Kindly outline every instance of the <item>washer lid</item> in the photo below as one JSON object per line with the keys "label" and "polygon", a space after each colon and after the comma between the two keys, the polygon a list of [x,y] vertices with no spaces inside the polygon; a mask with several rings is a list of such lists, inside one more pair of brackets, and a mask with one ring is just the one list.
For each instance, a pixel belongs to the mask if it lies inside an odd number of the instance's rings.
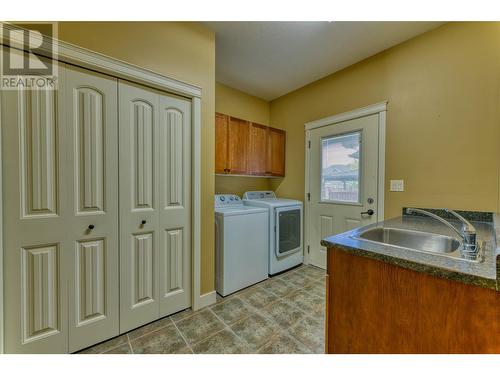
{"label": "washer lid", "polygon": [[215,214],[218,215],[226,217],[226,216],[245,215],[257,213],[267,212],[268,210],[267,208],[259,207],[244,206],[240,206],[238,207],[230,207],[216,208],[215,210]]}

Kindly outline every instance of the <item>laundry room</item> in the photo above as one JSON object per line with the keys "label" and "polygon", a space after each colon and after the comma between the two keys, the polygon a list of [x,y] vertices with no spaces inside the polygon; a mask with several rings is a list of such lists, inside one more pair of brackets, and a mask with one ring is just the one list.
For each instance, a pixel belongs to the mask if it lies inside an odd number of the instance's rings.
{"label": "laundry room", "polygon": [[[256,354],[312,354],[411,354],[500,353],[500,85],[500,22],[414,21],[256,21],[233,18],[220,22],[218,12],[213,20],[73,21],[0,21],[0,354],[79,354],[71,357],[107,357],[100,354]],[[41,76],[58,85],[35,88],[18,83]],[[339,357],[310,355],[303,358]]]}
{"label": "laundry room", "polygon": [[[286,132],[281,129],[270,127],[270,102],[220,83],[216,81],[215,98],[215,148],[215,224],[216,284],[217,297],[222,308],[240,310],[239,303],[259,312],[247,320],[255,332],[264,332],[257,342],[266,340],[267,336],[272,337],[273,327],[281,327],[280,330],[295,326],[293,331],[301,336],[305,344],[289,335],[290,339],[280,337],[280,344],[286,351],[295,352],[303,351],[321,353],[324,349],[324,337],[320,334],[324,329],[325,286],[323,269],[312,265],[304,265],[303,232],[303,200],[287,198],[276,192],[285,176],[286,166]],[[307,318],[309,314],[314,314],[314,319]]]}

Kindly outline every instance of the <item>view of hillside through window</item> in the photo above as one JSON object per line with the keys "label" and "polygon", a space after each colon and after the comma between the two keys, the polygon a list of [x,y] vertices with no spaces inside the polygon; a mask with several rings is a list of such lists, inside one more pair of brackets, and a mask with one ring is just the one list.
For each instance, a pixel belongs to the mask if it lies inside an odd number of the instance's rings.
{"label": "view of hillside through window", "polygon": [[361,132],[356,132],[322,139],[322,160],[321,183],[321,201],[359,202],[359,166],[360,154]]}

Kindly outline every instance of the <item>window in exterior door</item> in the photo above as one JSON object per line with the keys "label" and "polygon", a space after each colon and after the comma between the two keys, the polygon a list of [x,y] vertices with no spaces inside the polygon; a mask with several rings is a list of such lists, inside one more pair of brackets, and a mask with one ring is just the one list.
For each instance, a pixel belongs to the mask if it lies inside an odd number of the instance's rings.
{"label": "window in exterior door", "polygon": [[301,239],[300,240],[301,228],[301,213],[299,209],[293,209],[279,212],[279,243],[278,252],[281,254],[294,250],[300,247]]}
{"label": "window in exterior door", "polygon": [[360,203],[360,159],[361,131],[328,137],[321,140],[321,158],[322,162],[321,171],[321,201],[331,202]]}

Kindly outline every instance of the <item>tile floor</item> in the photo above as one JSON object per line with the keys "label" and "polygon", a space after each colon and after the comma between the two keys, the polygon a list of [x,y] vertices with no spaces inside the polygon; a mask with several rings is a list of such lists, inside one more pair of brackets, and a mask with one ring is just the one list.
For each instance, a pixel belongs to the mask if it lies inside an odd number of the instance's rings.
{"label": "tile floor", "polygon": [[324,353],[325,282],[323,270],[310,266],[301,266],[224,298],[218,296],[217,303],[201,310],[194,312],[188,309],[136,329],[125,334],[79,352],[87,354],[155,354],[230,353]]}

